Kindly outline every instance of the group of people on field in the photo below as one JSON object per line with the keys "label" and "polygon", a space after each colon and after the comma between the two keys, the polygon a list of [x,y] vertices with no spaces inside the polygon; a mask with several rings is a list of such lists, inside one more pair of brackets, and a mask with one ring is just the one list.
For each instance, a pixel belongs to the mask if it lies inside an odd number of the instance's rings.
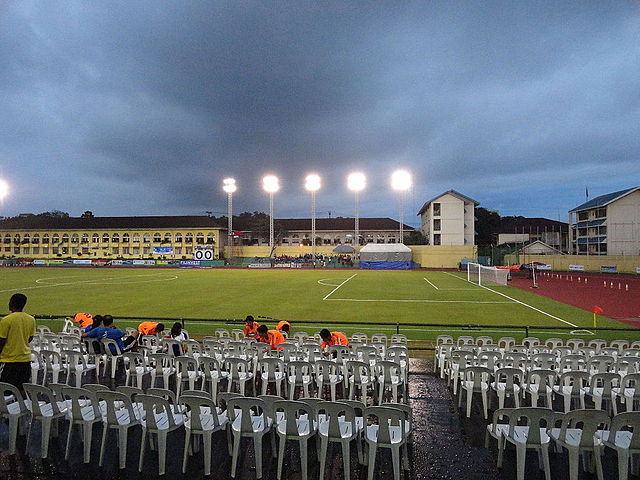
{"label": "group of people on field", "polygon": [[[285,342],[291,332],[291,324],[286,321],[279,321],[274,330],[270,330],[266,325],[261,325],[255,320],[253,316],[249,315],[245,320],[244,333],[245,337],[254,338],[259,342],[269,344],[272,350],[278,350],[280,344]],[[349,341],[346,335],[340,332],[332,332],[325,328],[320,331],[320,335],[322,339],[321,349],[326,352],[328,347],[334,345],[348,345]]]}

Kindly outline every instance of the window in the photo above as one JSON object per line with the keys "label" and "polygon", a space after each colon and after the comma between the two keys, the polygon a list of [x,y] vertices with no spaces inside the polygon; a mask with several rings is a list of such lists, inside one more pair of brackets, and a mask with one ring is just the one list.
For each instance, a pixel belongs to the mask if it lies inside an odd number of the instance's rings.
{"label": "window", "polygon": [[583,212],[578,212],[578,220],[581,221],[587,221],[589,216],[587,211],[581,211]]}
{"label": "window", "polygon": [[396,243],[396,238],[394,237],[389,237],[388,242],[389,243]]}
{"label": "window", "polygon": [[376,243],[381,244],[385,243],[385,240],[384,235],[378,234],[376,238]]}
{"label": "window", "polygon": [[83,233],[82,236],[81,243],[86,244],[90,243],[89,242],[89,235],[87,233]]}
{"label": "window", "polygon": [[366,243],[372,243],[374,242],[374,238],[373,237],[371,234],[367,234],[366,237]]}
{"label": "window", "polygon": [[33,247],[33,250],[32,248],[33,252],[31,253],[35,254],[39,254],[39,247]]}
{"label": "window", "polygon": [[35,233],[32,239],[32,243],[37,244],[39,244],[40,240],[39,235]]}
{"label": "window", "polygon": [[153,240],[155,243],[160,243],[161,241],[161,234],[159,232],[155,232],[157,233],[154,233]]}
{"label": "window", "polygon": [[119,234],[115,233],[112,236],[112,243],[119,243],[120,237],[119,239]]}
{"label": "window", "polygon": [[130,241],[130,235],[128,233],[124,233],[122,237],[122,242],[125,243],[129,243]]}
{"label": "window", "polygon": [[175,242],[178,243],[182,243],[183,239],[182,238],[182,234],[178,232],[178,233],[175,234]]}
{"label": "window", "polygon": [[140,241],[140,234],[138,233],[134,233],[133,236],[133,242],[135,243],[139,243]]}
{"label": "window", "polygon": [[58,254],[59,252],[59,248],[57,247],[53,247],[52,249],[52,253],[54,254]]}
{"label": "window", "polygon": [[49,253],[49,247],[44,247],[42,248],[42,252],[44,255],[48,255]]}
{"label": "window", "polygon": [[102,238],[102,242],[108,244],[110,242],[110,238],[109,234],[105,233],[104,233]]}
{"label": "window", "polygon": [[186,254],[188,255],[192,255],[193,253],[193,247],[186,247]]}
{"label": "window", "polygon": [[441,219],[434,219],[433,222],[433,227],[434,231],[440,231],[441,229]]}
{"label": "window", "polygon": [[211,232],[207,234],[207,244],[211,245],[214,244],[215,244],[215,234],[212,232]]}
{"label": "window", "polygon": [[187,243],[193,243],[193,234],[191,233],[187,233],[185,241]]}
{"label": "window", "polygon": [[440,216],[441,214],[441,204],[439,203],[434,203],[432,204],[433,212],[433,216]]}
{"label": "window", "polygon": [[441,245],[441,234],[434,234],[434,245]]}
{"label": "window", "polygon": [[601,207],[596,210],[596,216],[597,218],[606,217],[607,213],[607,211],[606,207]]}
{"label": "window", "polygon": [[67,243],[69,242],[69,238],[68,234],[63,234],[62,237],[62,243]]}
{"label": "window", "polygon": [[82,247],[82,253],[85,254],[89,254],[89,248],[87,247]]}
{"label": "window", "polygon": [[4,238],[4,244],[10,244],[11,242],[11,236],[8,234],[6,234]]}
{"label": "window", "polygon": [[99,235],[96,233],[95,232],[92,236],[92,243],[97,244],[99,243]]}
{"label": "window", "polygon": [[24,254],[28,254],[30,253],[30,249],[28,247],[24,247],[22,250],[23,255]]}
{"label": "window", "polygon": [[52,243],[56,244],[59,243],[59,235],[57,234],[53,234],[52,239]]}
{"label": "window", "polygon": [[329,237],[324,237],[323,240],[323,245],[331,245],[331,238]]}
{"label": "window", "polygon": [[177,255],[181,255],[182,253],[182,247],[177,247],[175,248],[175,252]]}
{"label": "window", "polygon": [[204,244],[204,236],[202,232],[198,232],[196,236],[196,243],[199,244],[199,245]]}
{"label": "window", "polygon": [[71,243],[76,244],[78,244],[80,239],[79,235],[76,233],[74,233],[71,238]]}
{"label": "window", "polygon": [[139,255],[140,251],[140,248],[138,247],[134,247],[133,250],[133,254],[135,255]]}
{"label": "window", "polygon": [[24,244],[28,244],[30,241],[30,236],[29,234],[25,234],[23,238],[22,244],[23,243]]}
{"label": "window", "polygon": [[128,247],[123,247],[123,254],[125,255],[129,255],[130,251],[130,248]]}
{"label": "window", "polygon": [[151,239],[151,237],[149,233],[145,233],[143,236],[143,242],[146,243],[150,243]]}
{"label": "window", "polygon": [[171,233],[165,233],[163,243],[171,243],[172,241],[172,237]]}
{"label": "window", "polygon": [[119,254],[119,249],[118,247],[114,247],[113,249],[112,247],[112,253],[116,255]]}
{"label": "window", "polygon": [[149,255],[151,252],[151,247],[144,247],[143,250],[143,254],[145,255]]}

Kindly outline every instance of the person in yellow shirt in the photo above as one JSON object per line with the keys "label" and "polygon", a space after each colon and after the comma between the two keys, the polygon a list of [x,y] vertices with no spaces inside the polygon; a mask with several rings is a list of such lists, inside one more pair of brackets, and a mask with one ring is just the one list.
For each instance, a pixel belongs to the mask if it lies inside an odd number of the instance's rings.
{"label": "person in yellow shirt", "polygon": [[35,334],[35,318],[23,312],[28,298],[23,294],[17,293],[10,298],[9,305],[10,314],[0,320],[0,382],[9,383],[21,389],[23,384],[30,382],[31,368],[30,364],[31,358],[31,348],[29,344]]}

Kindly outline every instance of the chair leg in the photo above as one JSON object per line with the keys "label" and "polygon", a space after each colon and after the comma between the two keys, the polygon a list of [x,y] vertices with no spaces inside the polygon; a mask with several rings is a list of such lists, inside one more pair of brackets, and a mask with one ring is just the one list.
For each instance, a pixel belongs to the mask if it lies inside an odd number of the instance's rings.
{"label": "chair leg", "polygon": [[377,450],[377,443],[371,443],[367,442],[368,448],[369,449],[368,456],[368,480],[373,480],[375,465],[376,456]]}
{"label": "chair leg", "polygon": [[159,475],[165,475],[166,455],[167,432],[157,432],[158,442],[158,446],[159,468]]}
{"label": "chair leg", "polygon": [[89,463],[90,459],[92,439],[92,435],[93,425],[92,423],[85,422],[83,425],[83,435],[84,457],[84,463]]}
{"label": "chair leg", "polygon": [[187,459],[188,459],[190,442],[191,433],[190,429],[185,428],[185,437],[183,453],[183,461],[182,470],[183,474],[186,473]]}
{"label": "chair leg", "polygon": [[629,456],[628,452],[620,449],[616,449],[618,458],[618,475],[620,480],[627,480],[628,478]]}
{"label": "chair leg", "polygon": [[204,463],[204,472],[207,477],[211,474],[211,463],[212,447],[211,449],[212,441],[212,433],[203,433]]}
{"label": "chair leg", "polygon": [[299,441],[300,454],[301,464],[301,468],[302,480],[307,480],[308,462],[308,443],[306,438],[301,438]]}
{"label": "chair leg", "polygon": [[[99,466],[102,467],[103,465],[104,455],[106,448],[106,440],[108,435],[109,429],[109,428],[106,423],[103,426],[101,445],[100,449],[99,462]],[[122,449],[122,445],[119,445],[119,448]]]}
{"label": "chair leg", "polygon": [[343,458],[344,472],[344,480],[350,480],[350,441],[343,441],[341,442]]}
{"label": "chair leg", "polygon": [[121,427],[118,429],[119,443],[119,465],[120,469],[125,469],[126,467],[127,450],[128,440],[128,427]]}
{"label": "chair leg", "polygon": [[543,462],[543,466],[545,474],[545,480],[551,480],[551,472],[550,465],[549,452],[548,445],[541,447],[541,453]]}
{"label": "chair leg", "polygon": [[400,480],[400,449],[399,445],[391,448],[393,466],[394,476],[394,480]]}
{"label": "chair leg", "polygon": [[320,474],[319,479],[324,480],[326,463],[327,452],[328,446],[328,438],[320,435],[320,447],[319,451],[320,463]]}
{"label": "chair leg", "polygon": [[277,474],[277,476],[278,480],[280,480],[282,476],[282,472],[284,456],[285,452],[286,440],[286,436],[280,436],[280,441],[278,453]]}
{"label": "chair leg", "polygon": [[569,448],[568,450],[569,464],[570,480],[578,480],[579,464],[579,452],[577,448]]}
{"label": "chair leg", "polygon": [[262,478],[262,439],[261,435],[254,438],[255,462],[256,460],[256,478],[258,479]]}
{"label": "chair leg", "polygon": [[516,446],[517,464],[517,480],[524,480],[526,456],[526,447],[523,443]]}
{"label": "chair leg", "polygon": [[12,415],[9,418],[9,454],[14,455],[16,451],[16,447],[17,437],[18,433],[19,417]]}
{"label": "chair leg", "polygon": [[[473,394],[473,390],[467,390],[466,393],[467,397],[466,402],[467,409],[466,410],[466,415],[468,419],[471,415],[471,407]],[[462,392],[463,394],[464,389],[460,389],[460,397],[462,397]]]}
{"label": "chair leg", "polygon": [[[67,460],[67,462],[69,458],[70,448],[71,439],[74,427],[74,423],[70,421],[69,426],[69,428],[67,438],[65,452],[65,460]],[[44,437],[44,428],[43,429],[43,439]],[[44,423],[43,426],[44,427]]]}
{"label": "chair leg", "polygon": [[235,479],[239,452],[240,446],[240,442],[241,438],[239,433],[236,435],[234,432],[233,439],[233,450],[232,457],[231,476]]}
{"label": "chair leg", "polygon": [[140,447],[139,460],[139,472],[141,472],[143,467],[144,459],[145,447],[147,439],[146,427],[142,427],[142,434]]}

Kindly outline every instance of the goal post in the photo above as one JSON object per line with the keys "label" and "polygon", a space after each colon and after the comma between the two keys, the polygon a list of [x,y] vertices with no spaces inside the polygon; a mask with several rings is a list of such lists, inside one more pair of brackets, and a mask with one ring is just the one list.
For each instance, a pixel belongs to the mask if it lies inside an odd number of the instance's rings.
{"label": "goal post", "polygon": [[506,286],[509,274],[509,269],[499,269],[495,267],[489,267],[474,263],[467,263],[467,280],[472,283],[482,286],[491,286],[502,285]]}

